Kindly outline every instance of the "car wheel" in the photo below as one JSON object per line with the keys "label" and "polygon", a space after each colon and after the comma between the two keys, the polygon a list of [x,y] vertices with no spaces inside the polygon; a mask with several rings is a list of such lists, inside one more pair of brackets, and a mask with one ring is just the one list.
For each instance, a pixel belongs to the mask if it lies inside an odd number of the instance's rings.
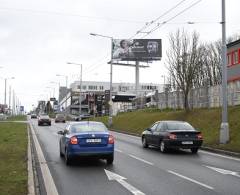
{"label": "car wheel", "polygon": [[38,122],[38,126],[41,126],[40,122],[39,124]]}
{"label": "car wheel", "polygon": [[114,155],[113,154],[111,155],[107,158],[107,164],[109,165],[113,164],[114,159]]}
{"label": "car wheel", "polygon": [[71,165],[71,159],[69,155],[68,154],[67,149],[65,149],[65,156],[64,154],[65,158],[65,163],[67,166]]}
{"label": "car wheel", "polygon": [[167,149],[164,141],[161,141],[160,146],[160,150],[163,154],[164,153],[168,150]]}
{"label": "car wheel", "polygon": [[198,149],[200,148],[191,148],[192,155],[193,154],[197,154],[198,153]]}
{"label": "car wheel", "polygon": [[142,140],[142,144],[143,148],[148,148],[148,145],[145,137],[143,135]]}

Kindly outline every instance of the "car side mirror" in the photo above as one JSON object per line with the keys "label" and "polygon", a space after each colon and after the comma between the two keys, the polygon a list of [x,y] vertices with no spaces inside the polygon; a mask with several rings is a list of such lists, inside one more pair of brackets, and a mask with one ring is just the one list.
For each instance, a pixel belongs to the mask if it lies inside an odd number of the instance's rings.
{"label": "car side mirror", "polygon": [[58,131],[57,134],[62,135],[64,135],[64,132],[62,131]]}
{"label": "car side mirror", "polygon": [[146,130],[151,132],[153,130],[151,128],[147,128]]}

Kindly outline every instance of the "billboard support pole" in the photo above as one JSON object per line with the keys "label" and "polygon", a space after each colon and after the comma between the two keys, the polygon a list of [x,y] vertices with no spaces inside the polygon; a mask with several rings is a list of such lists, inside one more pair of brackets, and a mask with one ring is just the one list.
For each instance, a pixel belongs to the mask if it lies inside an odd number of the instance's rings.
{"label": "billboard support pole", "polygon": [[138,96],[139,88],[139,61],[136,61],[135,76],[135,88],[136,98]]}
{"label": "billboard support pole", "polygon": [[108,126],[111,127],[113,122],[112,119],[113,108],[112,107],[112,78],[113,64],[112,65],[113,61],[112,63],[113,59],[113,39],[111,36],[111,56],[110,71],[110,87],[109,91],[110,89],[109,94],[110,98],[109,107],[109,115],[108,122]]}

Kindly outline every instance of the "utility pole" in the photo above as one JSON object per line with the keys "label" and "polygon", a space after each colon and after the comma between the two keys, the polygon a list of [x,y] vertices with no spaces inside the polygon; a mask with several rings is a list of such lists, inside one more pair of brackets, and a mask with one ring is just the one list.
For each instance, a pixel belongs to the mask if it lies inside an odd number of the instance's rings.
{"label": "utility pole", "polygon": [[229,140],[229,132],[228,115],[228,111],[227,106],[228,108],[227,97],[228,92],[227,87],[227,55],[226,36],[226,25],[225,0],[222,0],[222,42],[222,121],[220,131],[220,143],[222,144],[226,144]]}
{"label": "utility pole", "polygon": [[7,86],[7,78],[5,78],[5,86],[4,99],[4,105],[6,105],[6,98],[7,88],[6,90]]}
{"label": "utility pole", "polygon": [[9,114],[12,115],[11,108],[11,86],[9,86]]}

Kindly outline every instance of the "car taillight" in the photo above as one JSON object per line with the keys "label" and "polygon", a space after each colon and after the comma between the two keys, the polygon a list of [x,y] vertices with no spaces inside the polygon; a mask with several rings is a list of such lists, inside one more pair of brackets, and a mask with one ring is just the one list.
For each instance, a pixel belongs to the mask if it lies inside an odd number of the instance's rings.
{"label": "car taillight", "polygon": [[114,144],[114,137],[111,135],[109,135],[108,142],[108,144]]}
{"label": "car taillight", "polygon": [[74,145],[78,144],[78,142],[77,137],[74,136],[70,138],[70,144]]}
{"label": "car taillight", "polygon": [[178,137],[174,134],[171,133],[167,136],[169,136],[169,139],[176,139]]}
{"label": "car taillight", "polygon": [[201,133],[198,133],[197,136],[198,139],[203,139],[203,137]]}

